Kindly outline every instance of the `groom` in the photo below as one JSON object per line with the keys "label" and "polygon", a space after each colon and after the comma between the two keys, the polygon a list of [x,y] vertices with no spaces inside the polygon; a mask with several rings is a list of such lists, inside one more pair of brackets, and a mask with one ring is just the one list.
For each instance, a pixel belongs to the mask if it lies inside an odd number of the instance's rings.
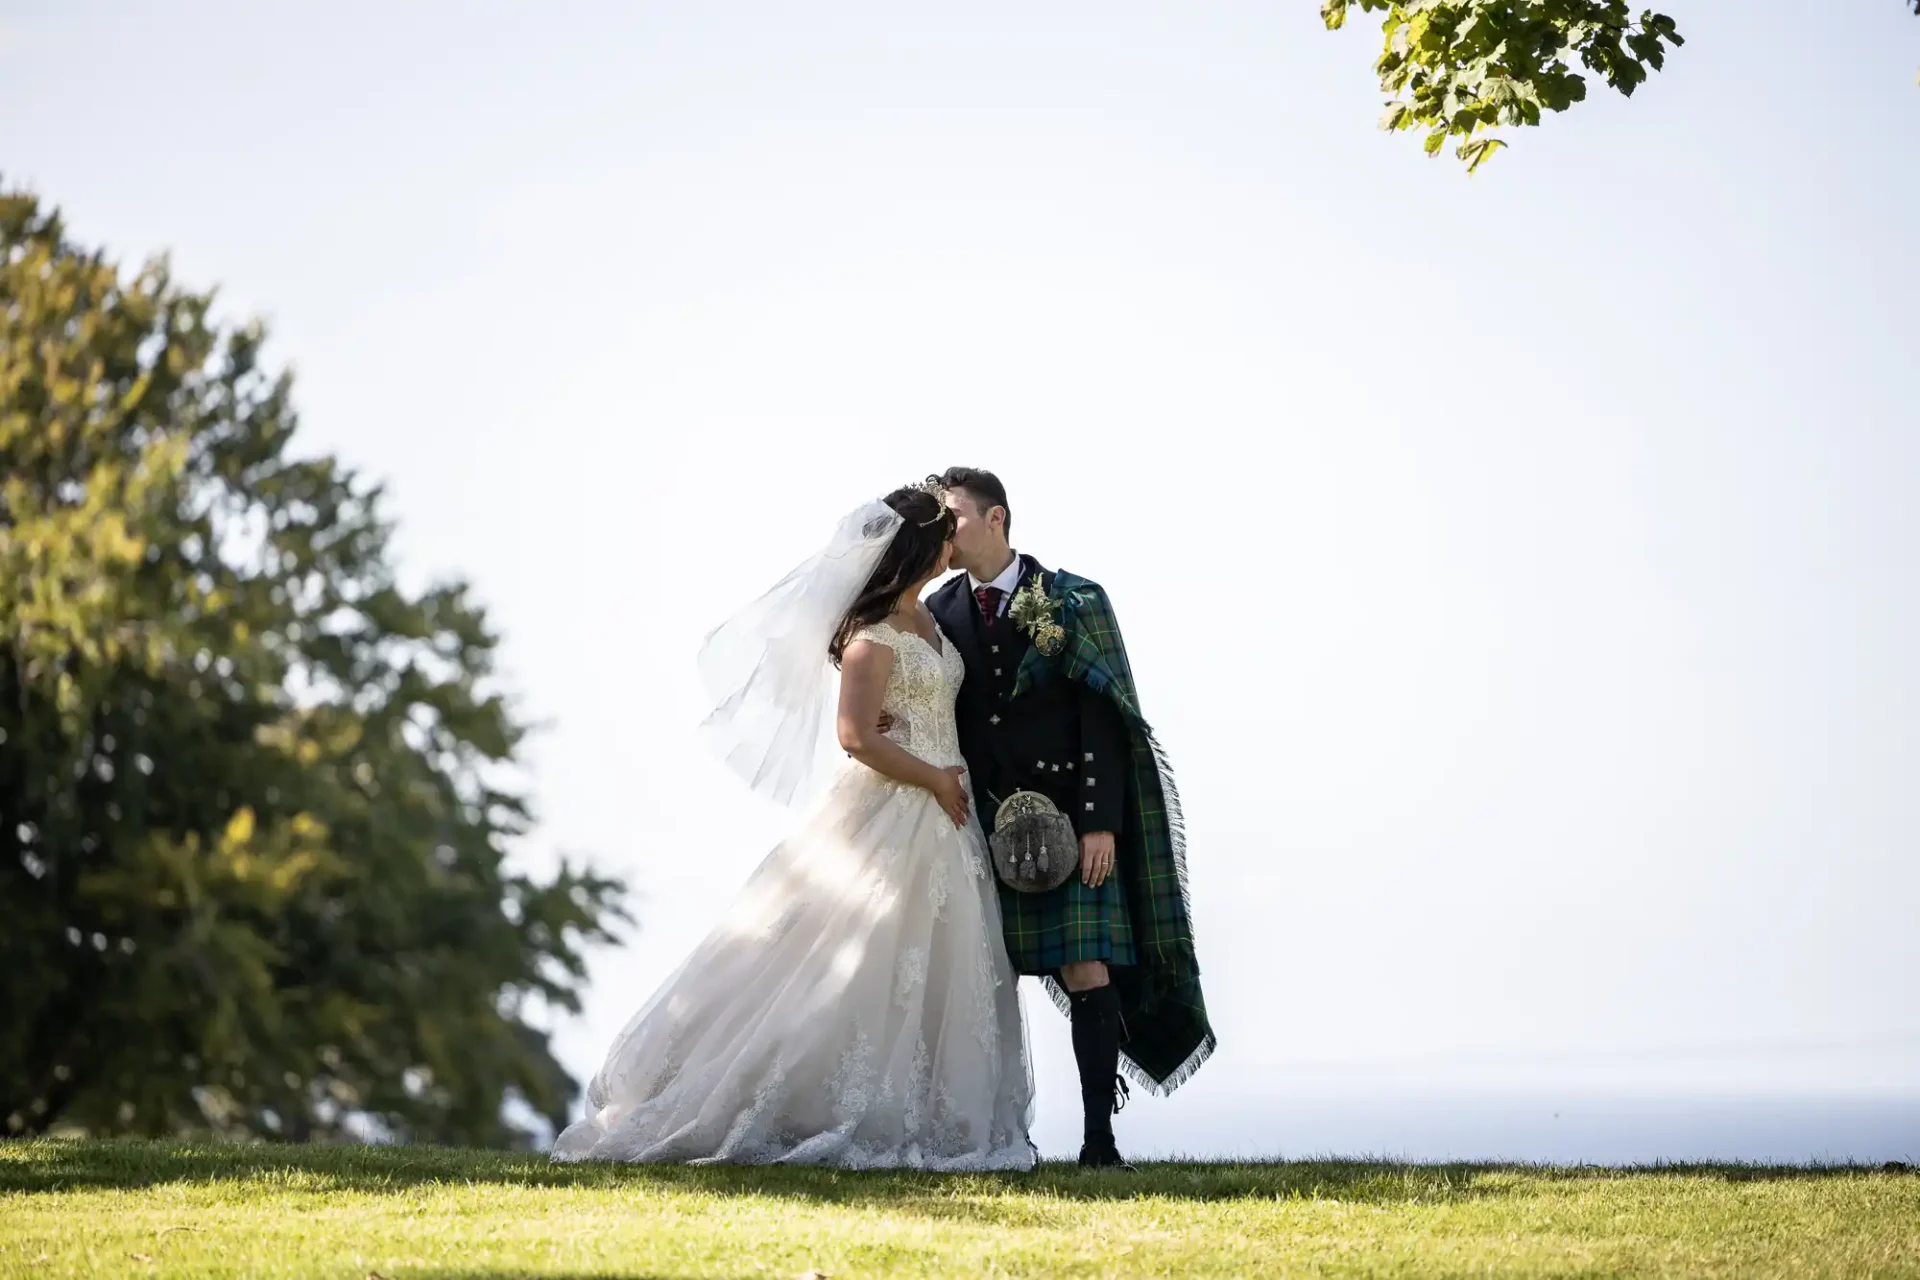
{"label": "groom", "polygon": [[[1005,941],[1014,970],[1046,979],[1069,1013],[1085,1113],[1080,1165],[1131,1170],[1118,1151],[1111,1124],[1126,1089],[1118,1074],[1124,1044],[1128,1073],[1158,1094],[1172,1091],[1205,1061],[1215,1045],[1202,998],[1186,905],[1184,844],[1171,774],[1138,705],[1119,632],[1103,590],[1090,580],[1048,570],[1010,547],[1011,514],[1005,487],[991,472],[957,466],[936,477],[957,517],[953,564],[963,570],[928,598],[928,608],[962,652],[967,672],[956,705],[959,735],[983,826],[991,833],[1000,803],[1018,790],[1042,792],[1071,820],[1080,841],[1079,871],[1059,888],[1040,895],[1000,887]],[[1012,605],[1023,590],[1058,621],[1052,632]]]}

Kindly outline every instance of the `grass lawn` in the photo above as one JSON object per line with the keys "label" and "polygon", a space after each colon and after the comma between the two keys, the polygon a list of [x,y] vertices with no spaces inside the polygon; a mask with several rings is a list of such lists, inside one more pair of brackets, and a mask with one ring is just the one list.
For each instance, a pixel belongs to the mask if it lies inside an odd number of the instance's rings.
{"label": "grass lawn", "polygon": [[199,1146],[43,1141],[0,1143],[0,1277],[159,1276],[304,1277],[697,1276],[1276,1275],[1309,1276],[1659,1275],[1920,1277],[1920,1174],[1844,1168],[1680,1167],[1634,1170],[1335,1162],[1149,1165],[1133,1177],[1046,1166],[1033,1175],[957,1176],[840,1173],[805,1169],[565,1167],[536,1156],[425,1148]]}

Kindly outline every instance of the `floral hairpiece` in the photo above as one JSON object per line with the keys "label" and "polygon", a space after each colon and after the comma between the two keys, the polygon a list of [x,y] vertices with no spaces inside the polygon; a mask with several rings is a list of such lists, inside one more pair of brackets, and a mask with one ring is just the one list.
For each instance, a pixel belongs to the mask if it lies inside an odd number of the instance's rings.
{"label": "floral hairpiece", "polygon": [[948,489],[937,476],[929,475],[926,479],[913,487],[929,495],[935,500],[937,507],[936,515],[929,520],[918,522],[920,527],[930,526],[946,519],[948,510],[946,501]]}

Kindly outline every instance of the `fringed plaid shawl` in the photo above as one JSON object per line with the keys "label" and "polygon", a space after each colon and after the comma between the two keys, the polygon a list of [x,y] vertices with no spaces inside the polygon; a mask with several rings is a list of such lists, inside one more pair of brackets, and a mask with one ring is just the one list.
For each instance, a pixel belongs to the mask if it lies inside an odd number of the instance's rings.
{"label": "fringed plaid shawl", "polygon": [[1065,645],[1051,658],[1029,649],[1017,674],[1013,697],[1019,697],[1047,667],[1111,698],[1121,710],[1131,731],[1132,759],[1127,801],[1129,821],[1117,836],[1116,871],[1125,891],[1138,962],[1111,970],[1125,1022],[1122,1068],[1133,1080],[1157,1094],[1171,1093],[1210,1057],[1217,1043],[1206,1013],[1192,933],[1182,811],[1170,764],[1141,712],[1131,670],[1111,604],[1099,584],[1062,570],[1042,584],[1059,606],[1058,618],[1065,631]]}

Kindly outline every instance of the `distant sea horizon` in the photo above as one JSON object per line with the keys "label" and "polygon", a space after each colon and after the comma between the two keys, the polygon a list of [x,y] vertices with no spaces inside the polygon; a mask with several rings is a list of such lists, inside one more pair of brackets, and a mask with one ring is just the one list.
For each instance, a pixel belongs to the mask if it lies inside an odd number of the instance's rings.
{"label": "distant sea horizon", "polygon": [[[1114,1124],[1124,1152],[1135,1159],[1192,1162],[1370,1160],[1425,1164],[1448,1163],[1626,1167],[1702,1164],[1744,1164],[1805,1167],[1899,1163],[1920,1167],[1920,1090],[1691,1091],[1588,1086],[1495,1088],[1293,1087],[1289,1084],[1249,1096],[1182,1099],[1173,1105],[1136,1093]],[[1078,1099],[1051,1099],[1042,1091],[1033,1137],[1045,1160],[1071,1160],[1078,1153]],[[545,1127],[530,1113],[519,1118],[537,1128]]]}
{"label": "distant sea horizon", "polygon": [[[1278,1085],[1257,1095],[1214,1099],[1178,1110],[1137,1095],[1115,1123],[1125,1151],[1142,1159],[1244,1160],[1381,1159],[1410,1162],[1506,1162],[1621,1166],[1698,1163],[1920,1165],[1920,1086],[1908,1091],[1694,1092],[1591,1087],[1488,1089],[1359,1088],[1297,1090]],[[1070,1158],[1078,1135],[1062,1128],[1072,1117],[1043,1114],[1035,1138],[1046,1158]]]}

